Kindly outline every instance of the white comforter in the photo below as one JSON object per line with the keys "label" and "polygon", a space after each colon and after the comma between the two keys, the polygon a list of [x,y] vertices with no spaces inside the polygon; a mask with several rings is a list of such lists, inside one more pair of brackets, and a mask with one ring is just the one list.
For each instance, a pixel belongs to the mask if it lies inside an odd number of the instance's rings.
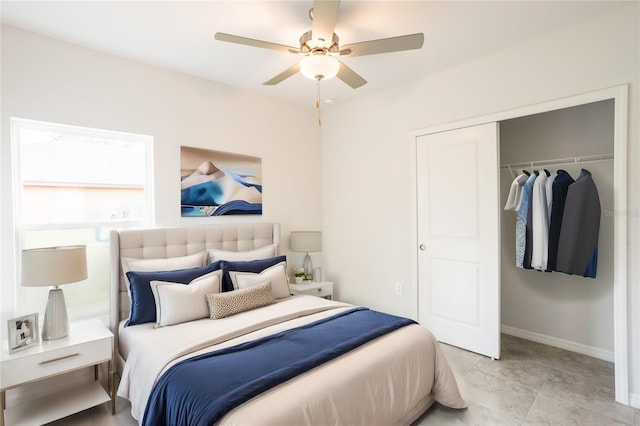
{"label": "white comforter", "polygon": [[[269,424],[391,424],[408,423],[415,419],[434,399],[453,408],[465,407],[450,368],[433,336],[420,325],[410,325],[375,340],[322,366],[316,368],[245,403],[228,413],[219,423],[224,425]],[[121,329],[120,337],[127,347],[126,362],[117,394],[131,401],[132,416],[141,422],[148,397],[157,378],[173,364],[194,355],[230,346],[312,322],[352,308],[352,305],[309,296],[297,296],[281,300],[275,304],[218,320],[205,319],[182,324],[154,329],[150,323]]]}

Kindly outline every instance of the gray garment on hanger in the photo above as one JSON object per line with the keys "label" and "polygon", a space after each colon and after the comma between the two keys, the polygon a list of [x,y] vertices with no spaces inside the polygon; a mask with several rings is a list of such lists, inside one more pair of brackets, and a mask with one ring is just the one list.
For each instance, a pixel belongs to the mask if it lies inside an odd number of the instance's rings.
{"label": "gray garment on hanger", "polygon": [[589,171],[582,169],[579,178],[568,187],[559,240],[556,271],[584,276],[588,266],[597,248],[601,213],[601,207],[597,188]]}

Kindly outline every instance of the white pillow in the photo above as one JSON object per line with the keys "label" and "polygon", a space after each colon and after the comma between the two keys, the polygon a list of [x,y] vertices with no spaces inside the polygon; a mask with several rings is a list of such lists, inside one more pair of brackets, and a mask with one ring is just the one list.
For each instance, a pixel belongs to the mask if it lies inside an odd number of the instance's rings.
{"label": "white pillow", "polygon": [[271,282],[271,286],[273,297],[277,299],[282,298],[289,297],[290,293],[288,285],[288,281],[286,273],[286,262],[282,262],[265,269],[259,273],[242,272],[234,271],[228,271],[235,290],[251,287],[267,281]]}
{"label": "white pillow", "polygon": [[214,249],[208,249],[209,258],[209,262],[221,260],[234,261],[248,261],[276,257],[276,245],[272,244],[267,246],[251,250],[237,252],[235,251],[230,251]]}
{"label": "white pillow", "polygon": [[121,257],[121,262],[126,284],[128,291],[130,285],[126,273],[130,271],[141,272],[169,271],[201,267],[206,265],[207,257],[207,252],[203,251],[195,254],[180,257],[147,259],[129,258]]}
{"label": "white pillow", "polygon": [[151,281],[150,284],[155,299],[156,309],[156,327],[167,326],[209,317],[209,309],[206,297],[206,294],[210,294],[219,293],[221,280],[222,270],[217,270],[197,278],[187,284],[176,283],[163,281]]}

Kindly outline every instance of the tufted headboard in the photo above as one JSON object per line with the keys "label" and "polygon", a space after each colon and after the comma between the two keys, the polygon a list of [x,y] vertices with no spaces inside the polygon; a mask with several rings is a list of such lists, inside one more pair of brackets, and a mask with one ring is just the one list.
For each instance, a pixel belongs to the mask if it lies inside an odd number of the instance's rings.
{"label": "tufted headboard", "polygon": [[200,252],[209,249],[217,249],[229,251],[244,251],[262,247],[273,244],[279,247],[280,239],[280,225],[275,223],[256,223],[252,224],[218,224],[187,227],[113,230],[111,234],[111,247],[110,296],[111,300],[110,313],[110,327],[117,340],[118,326],[120,321],[128,317],[130,305],[129,298],[125,283],[121,262],[122,257],[143,259],[179,257]]}

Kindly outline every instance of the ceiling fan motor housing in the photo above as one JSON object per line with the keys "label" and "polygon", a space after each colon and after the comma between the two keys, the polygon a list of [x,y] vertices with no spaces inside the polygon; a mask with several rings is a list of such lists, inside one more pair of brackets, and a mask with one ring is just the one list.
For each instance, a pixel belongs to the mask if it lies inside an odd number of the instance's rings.
{"label": "ceiling fan motor housing", "polygon": [[327,41],[322,39],[314,40],[312,38],[312,31],[310,30],[302,35],[299,40],[300,44],[300,51],[304,54],[318,54],[339,53],[339,37],[333,32],[331,43],[327,43]]}

